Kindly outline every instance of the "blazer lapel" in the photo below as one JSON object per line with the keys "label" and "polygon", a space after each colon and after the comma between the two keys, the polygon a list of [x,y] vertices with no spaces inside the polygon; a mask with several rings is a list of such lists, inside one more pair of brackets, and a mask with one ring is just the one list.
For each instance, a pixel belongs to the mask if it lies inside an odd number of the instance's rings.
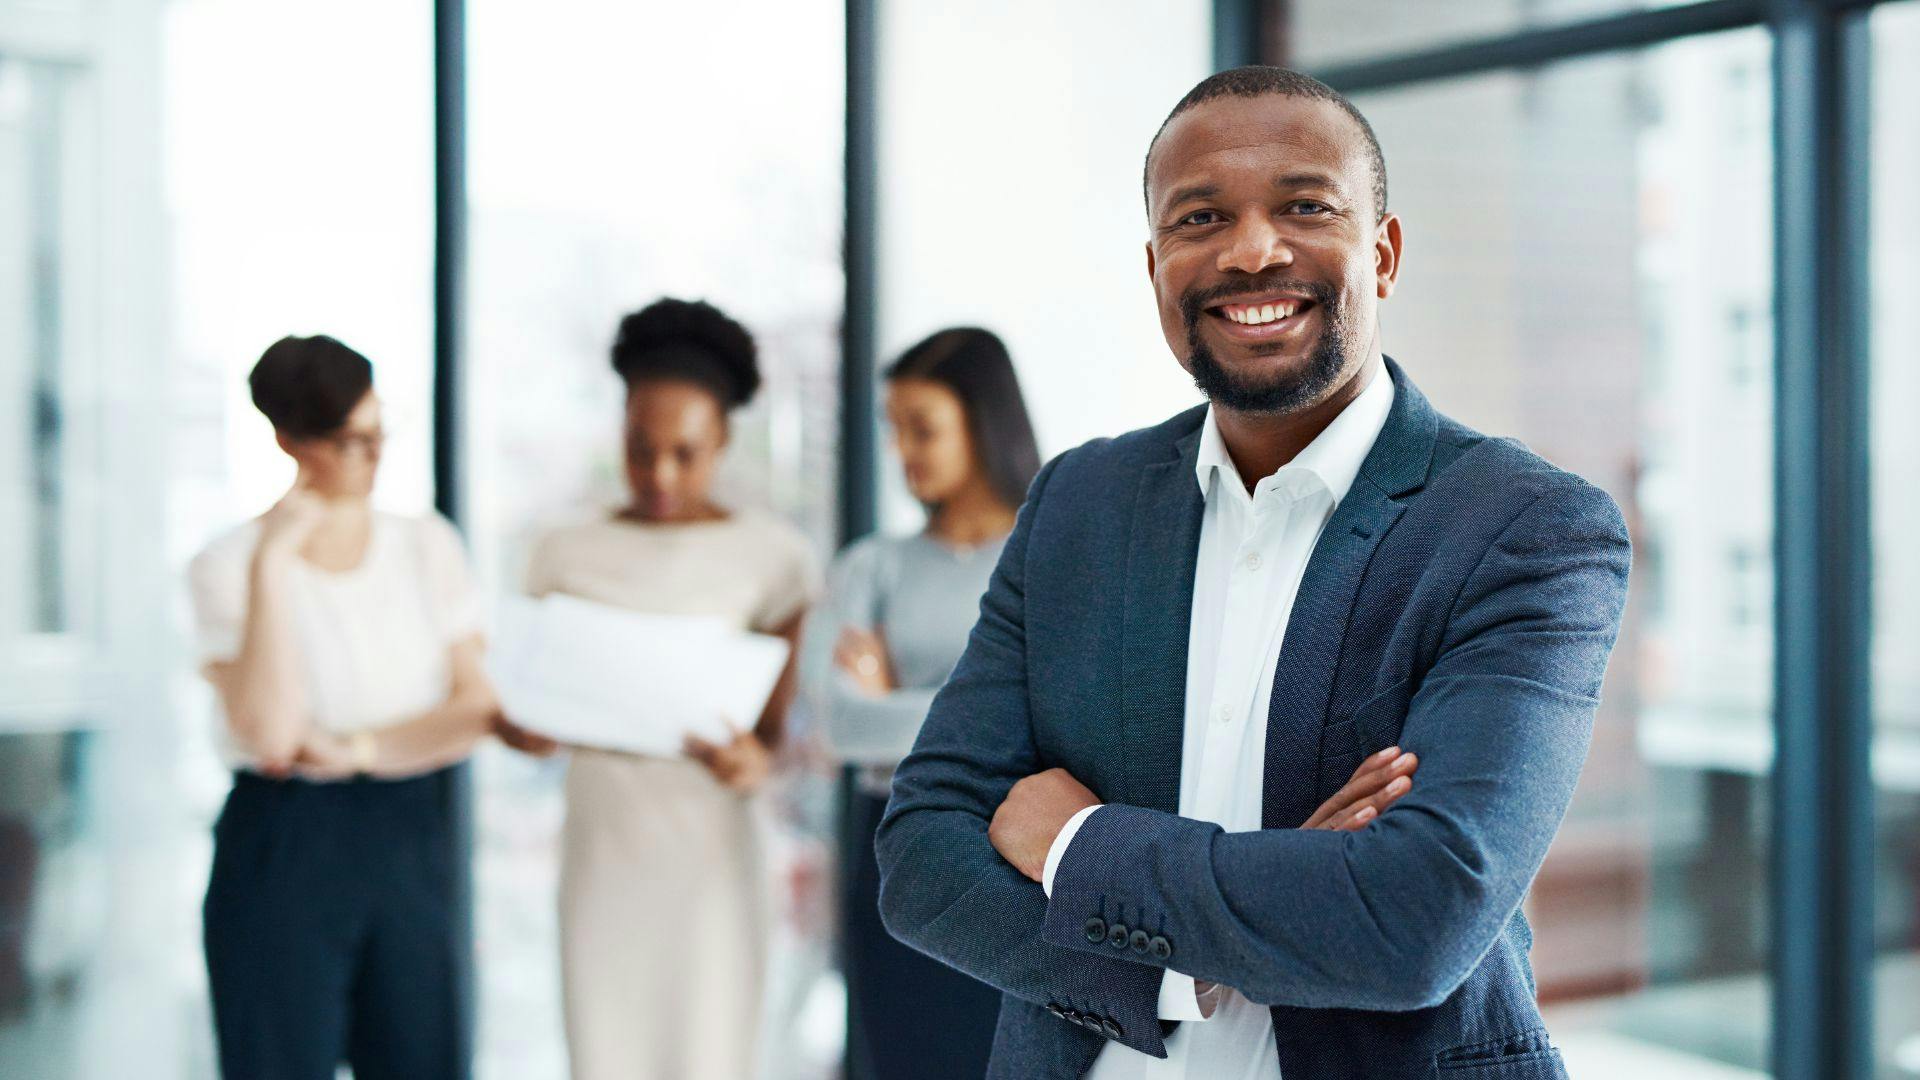
{"label": "blazer lapel", "polygon": [[1123,741],[1128,804],[1173,813],[1178,812],[1185,718],[1187,660],[1193,584],[1204,504],[1195,475],[1200,429],[1177,441],[1173,459],[1144,467],[1137,487],[1129,541],[1122,619],[1122,665]]}
{"label": "blazer lapel", "polygon": [[1390,358],[1385,363],[1395,386],[1395,403],[1354,484],[1333,513],[1312,552],[1287,622],[1270,701],[1265,749],[1262,825],[1266,828],[1296,828],[1314,811],[1318,755],[1336,669],[1361,579],[1379,543],[1406,508],[1402,498],[1424,485],[1437,437],[1437,414]]}

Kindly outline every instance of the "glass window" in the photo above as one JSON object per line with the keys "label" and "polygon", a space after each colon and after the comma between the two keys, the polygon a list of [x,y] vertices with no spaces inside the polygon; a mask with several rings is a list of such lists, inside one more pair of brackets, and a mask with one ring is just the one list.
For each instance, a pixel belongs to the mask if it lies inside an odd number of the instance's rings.
{"label": "glass window", "polygon": [[1880,8],[1872,13],[1871,344],[1874,672],[1872,691],[1874,730],[1872,769],[1875,783],[1875,1076],[1890,1079],[1920,1075],[1920,560],[1912,555],[1920,525],[1910,488],[1911,463],[1920,458],[1920,431],[1912,417],[1920,399],[1920,309],[1910,300],[1920,283],[1912,258],[1913,239],[1920,235],[1920,211],[1910,194],[1920,186],[1920,127],[1913,122],[1913,108],[1920,95],[1920,76],[1911,60],[1920,49],[1920,3],[1901,3]]}
{"label": "glass window", "polygon": [[245,377],[265,347],[283,335],[327,333],[371,359],[389,430],[375,500],[390,510],[419,513],[432,507],[431,450],[433,211],[432,21],[429,7],[398,9],[374,0],[316,5],[295,1],[183,0],[168,6],[166,29],[167,140],[164,150],[176,356],[196,425],[181,498],[208,501],[188,512],[204,528],[256,514],[282,494],[292,479],[291,460],[273,450],[271,428],[249,402]]}
{"label": "glass window", "polygon": [[96,577],[91,568],[71,566],[74,543],[90,524],[74,513],[66,465],[76,456],[67,417],[85,405],[74,400],[75,362],[62,340],[68,314],[63,302],[72,289],[72,226],[61,199],[73,163],[70,148],[77,130],[74,84],[81,74],[70,65],[0,57],[0,203],[7,220],[0,227],[0,393],[0,432],[0,488],[6,501],[0,516],[0,635],[17,642],[20,635],[60,634],[74,628],[75,586]]}
{"label": "glass window", "polygon": [[[537,5],[479,0],[468,5],[470,264],[466,398],[468,524],[482,579],[495,593],[519,590],[530,545],[545,528],[612,510],[626,501],[620,432],[624,394],[608,358],[619,317],[664,295],[708,299],[756,335],[765,382],[757,400],[734,417],[719,493],[725,503],[774,509],[803,527],[824,559],[833,543],[843,270],[844,6],[828,1],[725,0],[692,6],[563,0]],[[480,1076],[516,1080],[565,1077],[555,895],[564,767],[487,747],[476,760]],[[804,1007],[829,980],[823,923],[807,913],[824,898],[796,883],[777,904],[765,1054],[770,1078],[826,1075],[838,1059],[840,1027]],[[774,799],[781,811],[771,846],[776,883],[824,882],[826,786],[798,781]]]}
{"label": "glass window", "polygon": [[1543,27],[1566,24],[1643,9],[1677,6],[1689,0],[1464,0],[1438,4],[1425,0],[1369,0],[1362,6],[1346,0],[1292,0],[1284,5],[1284,23],[1278,42],[1287,63],[1312,68],[1387,55],[1421,51]]}
{"label": "glass window", "polygon": [[[295,470],[249,397],[246,377],[266,346],[288,334],[329,334],[370,359],[388,433],[373,502],[388,511],[419,514],[431,509],[433,190],[432,11],[361,0],[318,6],[295,0],[181,0],[166,6],[160,39],[164,142],[160,149],[167,245],[155,267],[169,301],[170,377],[177,410],[169,435],[169,473],[164,491],[174,580],[157,584],[179,603],[185,596],[177,577],[189,558],[214,535],[266,509],[288,489]],[[179,716],[186,784],[199,813],[210,819],[227,786],[210,738],[219,719],[205,685],[183,666]]]}
{"label": "glass window", "polygon": [[90,499],[105,478],[95,446],[104,416],[83,322],[90,247],[99,219],[83,163],[94,159],[85,132],[98,117],[87,97],[92,74],[85,63],[8,53],[0,46],[0,1073],[29,1062],[36,1074],[65,1075],[93,1060],[75,1039],[80,1014],[60,991],[122,962],[106,948],[104,841],[90,781],[99,764],[94,733],[100,694],[85,689],[100,657],[102,621],[94,605],[103,570],[98,543],[110,525]]}
{"label": "glass window", "polygon": [[[1044,458],[1091,438],[1157,422],[1200,399],[1162,342],[1145,263],[1146,222],[1141,177],[1146,146],[1175,101],[1211,69],[1211,4],[1197,3],[1067,1],[1043,5],[997,0],[979,5],[888,5],[881,21],[878,337],[882,364],[928,333],[950,325],[982,325],[1005,338],[1018,369]],[[882,468],[884,526],[907,528],[919,517],[894,468]]]}
{"label": "glass window", "polygon": [[192,667],[182,568],[212,535],[266,508],[293,475],[248,399],[244,376],[265,346],[286,333],[332,332],[372,358],[392,429],[377,500],[400,511],[429,506],[432,122],[431,7],[374,0],[171,0],[163,4],[0,4],[0,1075],[193,1079],[215,1073],[197,921],[210,850],[208,827],[229,780],[214,751],[212,697]]}
{"label": "glass window", "polygon": [[1359,97],[1387,156],[1392,207],[1406,222],[1401,287],[1383,307],[1383,344],[1443,410],[1489,433],[1519,436],[1545,457],[1602,485],[1620,503],[1636,541],[1636,577],[1581,788],[1529,901],[1540,995],[1573,1075],[1664,1077],[1745,1076],[1764,1069],[1768,1050],[1766,794],[1771,755],[1771,234],[1768,39],[1757,30],[1689,40],[1662,47]]}

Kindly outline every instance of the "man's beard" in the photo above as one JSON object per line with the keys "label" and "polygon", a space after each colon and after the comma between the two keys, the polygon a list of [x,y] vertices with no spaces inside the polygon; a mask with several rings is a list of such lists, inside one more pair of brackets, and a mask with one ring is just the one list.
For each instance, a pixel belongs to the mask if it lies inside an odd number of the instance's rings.
{"label": "man's beard", "polygon": [[[1255,280],[1188,292],[1182,298],[1182,313],[1186,322],[1191,374],[1199,391],[1214,404],[1237,412],[1279,414],[1295,412],[1320,401],[1336,385],[1347,363],[1350,341],[1337,292],[1324,284],[1278,280]],[[1321,330],[1302,370],[1276,372],[1264,378],[1246,378],[1226,370],[1206,343],[1200,330],[1207,303],[1226,297],[1272,291],[1303,293],[1311,297],[1320,314]]]}

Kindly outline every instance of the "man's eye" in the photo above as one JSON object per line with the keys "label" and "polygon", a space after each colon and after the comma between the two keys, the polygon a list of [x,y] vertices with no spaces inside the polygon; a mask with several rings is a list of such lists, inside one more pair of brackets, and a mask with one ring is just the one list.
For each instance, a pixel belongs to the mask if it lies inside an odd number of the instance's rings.
{"label": "man's eye", "polygon": [[1310,200],[1301,200],[1289,205],[1289,211],[1298,214],[1319,214],[1329,212],[1330,208],[1324,204]]}
{"label": "man's eye", "polygon": [[1180,219],[1179,224],[1201,226],[1217,223],[1220,219],[1219,213],[1211,210],[1199,210],[1191,213]]}

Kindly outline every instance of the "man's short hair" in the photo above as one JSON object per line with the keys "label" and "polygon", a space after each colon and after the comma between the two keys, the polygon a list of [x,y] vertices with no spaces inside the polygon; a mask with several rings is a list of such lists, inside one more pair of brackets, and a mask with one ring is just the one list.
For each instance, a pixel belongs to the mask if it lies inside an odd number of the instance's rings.
{"label": "man's short hair", "polygon": [[1153,151],[1168,125],[1182,114],[1200,105],[1225,97],[1250,98],[1275,95],[1325,101],[1337,105],[1352,119],[1366,139],[1372,183],[1371,188],[1377,220],[1387,213],[1387,182],[1385,162],[1377,137],[1366,118],[1346,96],[1311,76],[1283,67],[1263,65],[1248,65],[1219,72],[1204,79],[1190,90],[1174,107],[1150,141],[1143,170],[1143,193],[1151,213],[1148,173]]}

